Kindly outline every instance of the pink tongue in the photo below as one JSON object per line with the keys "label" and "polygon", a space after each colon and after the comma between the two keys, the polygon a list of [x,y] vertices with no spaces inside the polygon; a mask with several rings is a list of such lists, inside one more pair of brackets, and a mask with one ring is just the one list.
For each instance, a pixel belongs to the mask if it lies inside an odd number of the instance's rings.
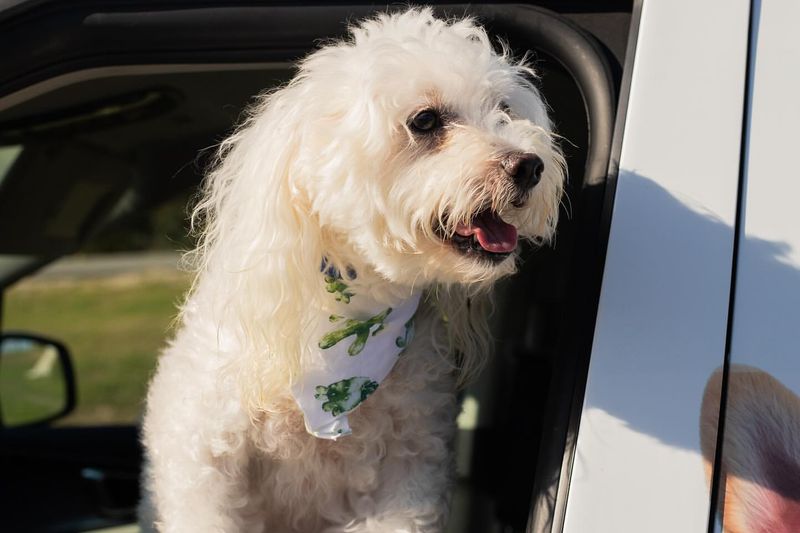
{"label": "pink tongue", "polygon": [[478,214],[470,224],[459,224],[455,230],[459,235],[468,236],[475,235],[481,247],[489,252],[498,253],[505,253],[513,251],[516,247],[517,243],[517,231],[516,227],[503,221],[497,214],[489,210]]}

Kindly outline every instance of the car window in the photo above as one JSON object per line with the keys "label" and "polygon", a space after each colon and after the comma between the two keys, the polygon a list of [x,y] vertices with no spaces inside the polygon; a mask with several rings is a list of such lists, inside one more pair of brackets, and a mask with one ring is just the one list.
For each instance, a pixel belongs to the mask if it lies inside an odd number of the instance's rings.
{"label": "car window", "polygon": [[[243,57],[226,57],[230,65],[202,65],[210,59],[206,30],[202,30],[195,65],[127,65],[56,83],[0,113],[0,142],[26,145],[7,157],[16,167],[5,177],[0,158],[0,228],[15,227],[15,232],[0,232],[0,253],[12,259],[65,257],[30,276],[31,268],[8,267],[18,281],[8,287],[0,254],[0,286],[3,290],[3,330],[25,330],[58,339],[69,347],[76,371],[77,409],[70,415],[41,430],[41,448],[63,458],[66,444],[74,443],[79,466],[70,465],[63,479],[85,483],[83,467],[106,466],[107,477],[135,492],[139,461],[135,425],[140,417],[147,384],[159,352],[170,337],[177,307],[191,280],[178,267],[180,251],[191,247],[185,236],[185,208],[204,171],[196,156],[225,137],[255,93],[288,80],[302,44],[333,32],[302,19],[314,39],[289,24],[274,34],[298,49],[280,49],[271,41],[258,47],[248,58],[270,64],[234,65]],[[555,249],[526,247],[519,275],[499,286],[493,335],[498,341],[497,351],[479,380],[464,392],[456,446],[458,468],[449,532],[547,530],[558,521],[555,490],[568,486],[568,469],[573,421],[571,405],[581,403],[582,367],[587,366],[604,246],[600,222],[609,157],[618,65],[609,65],[601,47],[572,26],[578,22],[607,43],[620,41],[614,49],[617,59],[624,56],[629,14],[604,12],[568,20],[534,8],[515,11],[502,6],[481,6],[480,12],[517,53],[531,52],[562,143],[571,175]],[[18,461],[16,477],[36,495],[27,502],[61,502],[68,491],[49,486],[54,476],[37,454],[28,454],[28,462]],[[262,27],[272,8],[261,8],[263,18],[221,18],[213,23],[237,40],[224,46],[241,50],[244,25],[256,20],[260,27],[252,35],[274,36]],[[107,501],[108,484],[99,483],[102,512],[115,518],[133,516],[136,493],[125,507],[117,500]],[[337,28],[353,8],[341,6],[324,20]],[[120,449],[127,450],[128,462],[120,468]],[[153,94],[156,105],[140,107]],[[41,496],[45,484],[53,496]]]}
{"label": "car window", "polygon": [[189,275],[178,268],[180,253],[173,251],[184,243],[186,194],[182,194],[145,215],[129,217],[96,235],[79,253],[55,262],[34,275],[25,278],[6,291],[4,301],[4,329],[40,333],[59,340],[68,346],[72,355],[77,384],[77,402],[75,411],[55,423],[61,425],[91,425],[134,424],[140,418],[146,386],[158,354],[168,335],[178,304],[189,285]]}

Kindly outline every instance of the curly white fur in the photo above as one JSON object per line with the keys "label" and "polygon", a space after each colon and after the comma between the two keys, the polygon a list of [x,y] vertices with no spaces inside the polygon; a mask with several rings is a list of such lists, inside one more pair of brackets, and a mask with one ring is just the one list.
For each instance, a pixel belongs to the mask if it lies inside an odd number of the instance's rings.
{"label": "curly white fur", "polygon": [[[161,358],[149,392],[144,431],[147,460],[141,521],[167,532],[237,531],[302,532],[331,531],[441,531],[447,512],[447,487],[451,474],[450,447],[456,412],[455,389],[478,370],[490,346],[486,321],[488,289],[493,281],[515,271],[514,254],[499,262],[459,252],[447,239],[487,207],[518,229],[520,237],[545,243],[554,232],[563,182],[563,160],[553,141],[545,106],[529,79],[535,74],[526,64],[513,62],[507,50],[496,54],[485,31],[471,19],[442,21],[428,9],[413,9],[397,14],[383,14],[354,26],[347,40],[326,45],[300,62],[298,74],[286,87],[261,96],[244,123],[220,148],[218,162],[208,178],[192,220],[201,235],[192,257],[198,275],[181,314],[179,332]],[[306,333],[311,313],[327,295],[317,282],[322,255],[337,266],[353,265],[359,273],[356,289],[389,303],[419,287],[428,294],[417,316],[417,336],[379,390],[349,416],[353,434],[333,443],[308,435],[289,389],[311,344]],[[534,153],[545,162],[541,181],[520,201],[519,192],[500,166],[508,153]],[[422,109],[437,109],[443,121],[436,143],[412,130],[409,120]]]}

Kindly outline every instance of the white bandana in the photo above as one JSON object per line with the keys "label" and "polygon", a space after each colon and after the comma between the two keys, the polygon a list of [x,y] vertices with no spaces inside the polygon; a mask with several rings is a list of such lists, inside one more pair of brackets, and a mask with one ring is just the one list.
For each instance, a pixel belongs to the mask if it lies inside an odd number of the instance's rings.
{"label": "white bandana", "polygon": [[322,270],[326,289],[330,295],[330,305],[320,309],[311,329],[312,355],[303,364],[303,371],[292,388],[293,395],[304,414],[306,430],[317,438],[334,439],[351,433],[347,416],[376,389],[389,373],[413,336],[413,318],[420,300],[420,292],[413,292],[409,298],[394,305],[383,305],[365,295],[357,293],[348,283],[356,278],[356,272],[351,268],[346,269],[347,278],[343,278],[338,270],[323,259]]}

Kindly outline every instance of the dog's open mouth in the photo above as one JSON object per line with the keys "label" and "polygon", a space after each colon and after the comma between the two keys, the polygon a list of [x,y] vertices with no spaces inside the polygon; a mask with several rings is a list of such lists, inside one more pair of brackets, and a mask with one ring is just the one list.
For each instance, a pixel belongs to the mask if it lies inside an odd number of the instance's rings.
{"label": "dog's open mouth", "polygon": [[474,255],[498,262],[502,261],[514,251],[517,245],[517,228],[506,222],[495,212],[489,208],[477,214],[469,223],[460,223],[456,226],[454,236],[444,240],[450,243],[460,252],[466,255]]}

